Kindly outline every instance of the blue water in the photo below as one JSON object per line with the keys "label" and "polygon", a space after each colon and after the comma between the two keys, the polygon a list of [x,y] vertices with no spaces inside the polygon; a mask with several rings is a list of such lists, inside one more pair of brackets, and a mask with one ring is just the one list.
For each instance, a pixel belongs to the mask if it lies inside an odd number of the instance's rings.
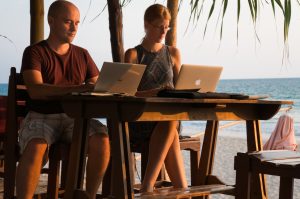
{"label": "blue water", "polygon": [[[278,78],[276,79],[250,79],[228,80],[221,80],[218,85],[217,90],[219,92],[227,92],[242,93],[250,95],[264,94],[268,94],[271,98],[271,99],[290,100],[294,101],[294,105],[293,105],[291,110],[286,113],[294,118],[294,122],[295,132],[296,136],[300,136],[300,78]],[[183,133],[188,135],[203,132],[205,127],[205,122],[194,121],[192,122],[183,122]],[[275,127],[277,120],[281,115],[287,112],[280,112],[269,120],[261,122],[261,127],[263,135],[267,135],[271,133]],[[224,133],[235,135],[245,135],[245,125],[242,123],[237,125],[229,127],[219,132]],[[0,84],[0,95],[7,95],[7,84]],[[221,122],[220,126],[221,125],[227,122]]]}
{"label": "blue water", "polygon": [[[274,129],[276,125],[278,119],[281,115],[286,113],[293,117],[294,121],[295,135],[300,137],[300,78],[279,78],[275,79],[248,79],[226,80],[221,80],[218,85],[217,90],[219,92],[225,92],[242,93],[250,95],[264,94],[268,94],[271,99],[289,100],[294,101],[294,106],[293,104],[292,109],[287,112],[280,112],[271,119],[266,121],[261,121],[261,128],[263,135],[267,137]],[[194,132],[204,132],[205,122],[184,122],[183,125],[184,129],[183,133],[190,134],[194,134]],[[246,124],[242,123],[225,129],[219,132],[234,135],[245,135],[245,125]],[[225,124],[223,121],[220,125]]]}

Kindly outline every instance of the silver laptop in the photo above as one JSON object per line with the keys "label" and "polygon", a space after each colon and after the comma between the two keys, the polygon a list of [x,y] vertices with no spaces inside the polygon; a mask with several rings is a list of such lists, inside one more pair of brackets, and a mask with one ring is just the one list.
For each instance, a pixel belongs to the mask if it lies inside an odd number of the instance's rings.
{"label": "silver laptop", "polygon": [[219,66],[213,66],[195,65],[183,64],[179,73],[178,79],[175,86],[175,89],[199,89],[199,92],[214,92],[215,90],[221,74],[223,67]]}
{"label": "silver laptop", "polygon": [[81,93],[83,95],[89,95],[106,96],[119,94],[123,94],[127,95],[134,96],[136,92],[146,67],[146,65],[126,63],[108,62],[104,62],[102,67],[93,92],[89,92]]}

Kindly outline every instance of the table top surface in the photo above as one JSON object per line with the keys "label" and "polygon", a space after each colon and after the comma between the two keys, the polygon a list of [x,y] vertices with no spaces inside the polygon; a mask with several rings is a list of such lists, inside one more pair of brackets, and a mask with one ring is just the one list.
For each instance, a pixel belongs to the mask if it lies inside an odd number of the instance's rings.
{"label": "table top surface", "polygon": [[123,102],[127,102],[154,103],[216,103],[223,104],[221,103],[234,104],[271,104],[292,105],[294,101],[284,100],[262,99],[241,99],[243,100],[235,99],[196,99],[180,98],[176,98],[154,97],[146,97],[124,96],[93,96],[73,95],[66,95],[59,98],[63,101],[80,101],[82,100],[87,101],[85,100],[92,101],[97,101],[101,102],[102,101]]}

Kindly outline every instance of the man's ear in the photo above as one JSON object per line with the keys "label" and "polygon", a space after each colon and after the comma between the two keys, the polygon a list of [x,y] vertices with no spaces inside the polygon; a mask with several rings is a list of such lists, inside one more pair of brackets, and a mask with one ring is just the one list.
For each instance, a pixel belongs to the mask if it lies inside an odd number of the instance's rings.
{"label": "man's ear", "polygon": [[52,16],[48,16],[48,23],[50,27],[53,23],[54,21],[54,19]]}

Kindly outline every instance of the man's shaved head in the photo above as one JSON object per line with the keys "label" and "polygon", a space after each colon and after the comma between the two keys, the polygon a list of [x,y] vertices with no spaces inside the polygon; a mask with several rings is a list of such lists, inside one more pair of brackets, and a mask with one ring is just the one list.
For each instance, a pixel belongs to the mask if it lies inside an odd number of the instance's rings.
{"label": "man's shaved head", "polygon": [[72,3],[68,1],[64,0],[57,0],[52,3],[49,8],[48,15],[48,23],[50,28],[50,32],[49,36],[48,41],[52,39],[52,41],[55,40],[56,42],[60,42],[71,43],[75,36],[77,32],[79,21],[80,23],[80,13],[78,8]]}
{"label": "man's shaved head", "polygon": [[56,16],[60,13],[63,13],[65,10],[70,8],[71,7],[76,8],[78,11],[78,8],[72,3],[68,1],[62,0],[58,0],[54,2],[50,5],[48,13],[48,17],[54,17],[52,18],[58,17]]}

